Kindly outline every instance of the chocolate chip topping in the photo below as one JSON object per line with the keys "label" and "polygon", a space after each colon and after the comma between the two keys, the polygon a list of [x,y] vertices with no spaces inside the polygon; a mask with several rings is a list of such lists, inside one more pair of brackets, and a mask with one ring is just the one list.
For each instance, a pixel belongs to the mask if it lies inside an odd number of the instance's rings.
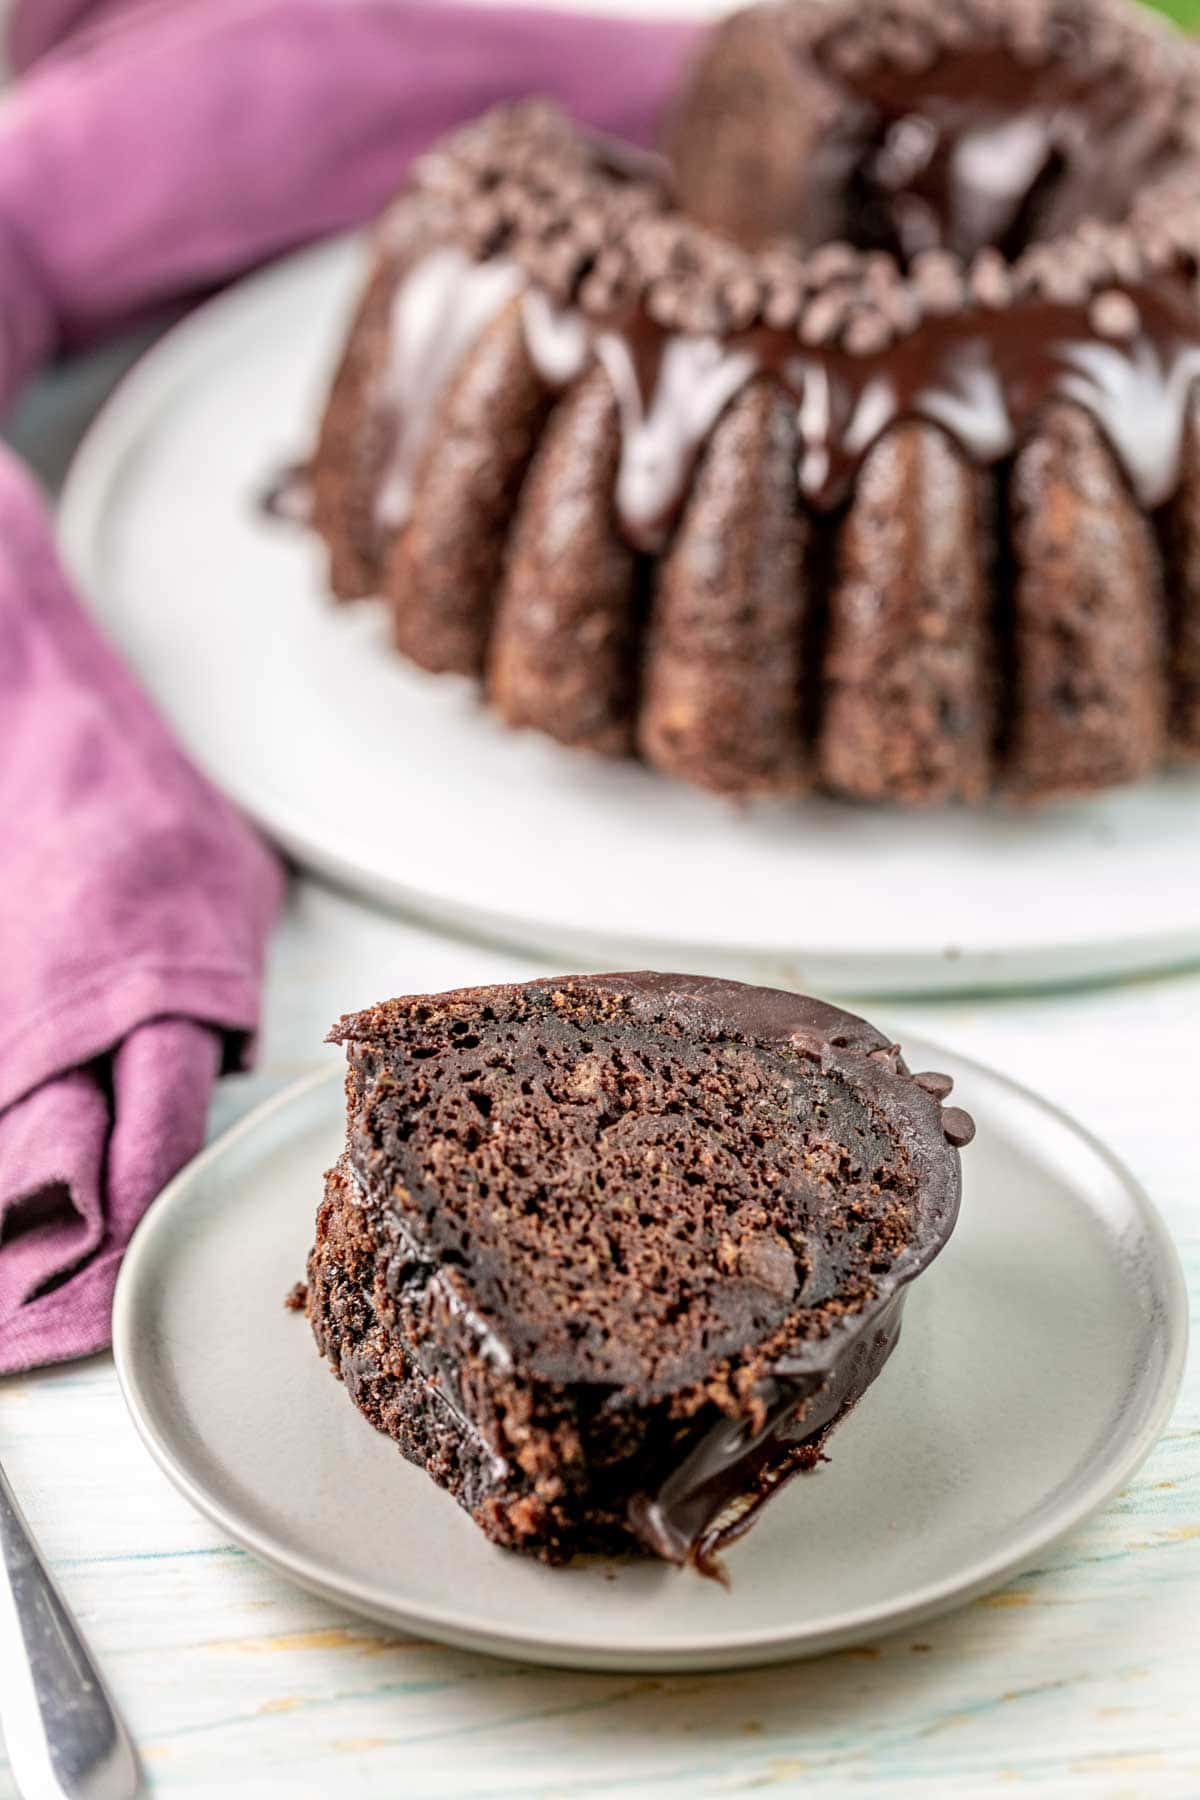
{"label": "chocolate chip topping", "polygon": [[782,1300],[790,1300],[798,1285],[795,1255],[787,1243],[777,1235],[763,1234],[753,1236],[742,1243],[736,1254],[736,1265],[738,1273]]}
{"label": "chocolate chip topping", "polygon": [[944,1109],[942,1117],[943,1128],[947,1141],[956,1148],[964,1147],[974,1139],[976,1129],[973,1119],[962,1109],[957,1106]]}
{"label": "chocolate chip topping", "polygon": [[[890,221],[879,245],[775,239],[746,249],[678,207],[665,160],[588,138],[545,101],[501,107],[450,138],[415,165],[416,185],[444,209],[445,230],[477,254],[511,256],[553,294],[604,320],[642,306],[662,326],[691,333],[727,335],[760,327],[795,333],[802,345],[869,357],[919,328],[923,319],[1042,301],[1094,309],[1094,329],[1103,339],[1127,338],[1137,327],[1122,288],[1155,273],[1193,275],[1200,263],[1200,52],[1125,0],[1028,0],[1019,7],[982,7],[977,0],[789,0],[736,16],[729,28],[767,57],[775,37],[792,55],[799,102],[811,90],[833,107],[830,130],[849,134],[834,153],[832,177],[815,161],[812,180],[864,181]],[[696,154],[712,157],[704,57],[675,119],[675,139],[688,151],[689,105],[695,109]],[[1001,236],[962,248],[984,228],[990,182],[1018,165],[1008,211],[993,222]],[[978,193],[945,186],[958,143],[992,170]],[[877,147],[860,121],[866,116],[894,121]],[[1104,217],[1116,194],[1122,217]]]}

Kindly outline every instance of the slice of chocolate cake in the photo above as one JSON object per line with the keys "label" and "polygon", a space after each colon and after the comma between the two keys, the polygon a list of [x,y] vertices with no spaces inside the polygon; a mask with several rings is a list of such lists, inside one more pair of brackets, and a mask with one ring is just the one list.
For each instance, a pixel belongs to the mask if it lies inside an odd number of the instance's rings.
{"label": "slice of chocolate cake", "polygon": [[825,1435],[879,1373],[896,1342],[907,1285],[943,1247],[954,1225],[961,1190],[958,1149],[974,1131],[966,1114],[944,1106],[948,1077],[910,1074],[897,1048],[859,1018],[803,996],[701,978],[645,973],[563,979],[394,1000],[342,1020],[331,1037],[347,1046],[347,1149],[329,1175],[308,1267],[308,1313],[317,1341],[363,1414],[455,1496],[494,1541],[556,1562],[579,1550],[643,1550],[705,1568],[789,1476],[818,1462]]}

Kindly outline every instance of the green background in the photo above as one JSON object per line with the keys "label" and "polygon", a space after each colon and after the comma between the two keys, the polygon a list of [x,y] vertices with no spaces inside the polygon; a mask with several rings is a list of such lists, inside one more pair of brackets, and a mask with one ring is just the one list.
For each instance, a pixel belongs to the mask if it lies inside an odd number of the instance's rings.
{"label": "green background", "polygon": [[1149,3],[1172,18],[1180,24],[1190,28],[1200,28],[1200,0],[1149,0]]}

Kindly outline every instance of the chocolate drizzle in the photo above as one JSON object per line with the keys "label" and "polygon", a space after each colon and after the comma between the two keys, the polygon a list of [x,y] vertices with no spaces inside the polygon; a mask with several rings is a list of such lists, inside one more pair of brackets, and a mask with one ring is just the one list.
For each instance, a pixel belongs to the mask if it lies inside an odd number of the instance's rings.
{"label": "chocolate drizzle", "polygon": [[763,1394],[766,1416],[757,1431],[747,1419],[723,1420],[699,1441],[653,1496],[638,1496],[630,1505],[630,1522],[637,1536],[659,1556],[677,1563],[690,1562],[706,1575],[720,1575],[715,1557],[748,1529],[763,1506],[792,1476],[816,1467],[825,1438],[878,1376],[898,1342],[906,1289],[899,1290],[876,1311],[868,1327],[859,1319],[854,1339],[823,1375],[779,1376],[769,1381]]}
{"label": "chocolate drizzle", "polygon": [[[853,81],[853,89],[867,104],[872,137],[860,160],[859,195],[886,245],[907,261],[928,248],[947,248],[966,260],[989,244],[1015,260],[1030,243],[1066,236],[1080,220],[1118,218],[1181,156],[1173,84],[1150,73],[1140,78],[1132,67],[1099,69],[1064,19],[1055,33],[1053,22],[1038,55],[1022,54],[1019,46],[982,45],[942,58],[920,73],[881,66]],[[819,43],[812,54],[818,66],[829,60]]]}
{"label": "chocolate drizzle", "polygon": [[845,498],[864,454],[892,424],[903,418],[921,418],[944,428],[976,464],[989,465],[1010,456],[1043,407],[1055,399],[1072,400],[1090,413],[1106,436],[1139,502],[1149,510],[1165,502],[1178,486],[1186,405],[1191,384],[1200,376],[1200,318],[1179,284],[1164,282],[1127,290],[1139,327],[1128,341],[1115,341],[1097,330],[1088,309],[1038,300],[998,312],[975,311],[927,322],[922,332],[874,356],[853,356],[841,349],[797,357],[776,341],[763,344],[757,367],[770,369],[797,396],[803,452],[800,487],[815,507],[830,507]]}
{"label": "chocolate drizzle", "polygon": [[[643,397],[640,417],[623,403],[624,442],[617,495],[618,515],[626,532],[639,543],[665,536],[686,493],[694,460],[723,405],[754,375],[769,373],[789,391],[797,405],[802,453],[797,481],[808,502],[823,511],[844,501],[863,457],[891,425],[913,417],[942,426],[977,465],[993,464],[1011,454],[1042,408],[1055,398],[1071,399],[1091,413],[1109,441],[1141,505],[1153,509],[1168,499],[1178,485],[1186,404],[1191,385],[1200,375],[1200,319],[1177,285],[1130,290],[1140,327],[1130,342],[1116,342],[1098,333],[1085,309],[1039,301],[998,312],[975,311],[927,322],[922,332],[874,355],[854,355],[840,348],[800,352],[788,334],[760,330],[725,340],[663,338],[654,385]],[[667,362],[693,375],[690,383],[667,380]],[[655,454],[652,462],[642,447],[649,436]]]}
{"label": "chocolate drizzle", "polygon": [[[1029,0],[1009,17],[962,0],[794,0],[736,15],[703,53],[671,126],[672,163],[580,132],[544,102],[501,108],[450,138],[416,165],[414,190],[383,228],[385,249],[408,208],[424,222],[393,295],[388,354],[367,404],[387,448],[374,489],[374,523],[385,538],[406,524],[421,458],[441,399],[466,350],[518,294],[529,357],[548,389],[561,392],[599,361],[619,401],[621,441],[614,507],[624,533],[639,549],[660,550],[677,518],[697,458],[727,404],[757,375],[778,381],[798,407],[801,493],[819,511],[842,503],[865,453],[895,421],[917,418],[941,426],[978,465],[1009,457],[1043,406],[1063,398],[1085,407],[1105,434],[1140,505],[1154,509],[1177,489],[1187,392],[1200,370],[1200,315],[1192,289],[1200,266],[1200,56],[1134,8],[1101,0]],[[745,110],[745,94],[764,91],[772,108],[808,110],[819,123],[798,168],[757,148],[767,122]],[[714,168],[733,157],[778,191],[753,210],[769,234],[745,236],[730,198],[750,204],[740,175],[716,182]]]}
{"label": "chocolate drizzle", "polygon": [[696,460],[726,405],[752,380],[765,374],[781,384],[795,402],[802,450],[796,481],[807,502],[820,511],[842,504],[865,455],[892,424],[919,418],[942,427],[975,463],[988,466],[1011,455],[1044,406],[1060,398],[1087,409],[1104,432],[1141,506],[1152,510],[1167,501],[1179,483],[1187,394],[1200,376],[1200,317],[1183,282],[1167,278],[1110,289],[1092,305],[1063,304],[1037,297],[1000,310],[978,307],[926,320],[922,330],[871,354],[855,354],[839,345],[807,347],[790,332],[761,326],[724,336],[667,330],[640,311],[600,325],[577,306],[558,305],[507,260],[474,265],[459,251],[437,250],[409,271],[394,302],[394,351],[378,401],[395,421],[394,444],[375,504],[379,521],[395,529],[407,518],[413,473],[437,403],[457,357],[519,291],[529,358],[549,389],[562,390],[577,380],[594,359],[607,371],[619,404],[621,444],[614,502],[623,533],[639,549],[661,550],[686,496]]}

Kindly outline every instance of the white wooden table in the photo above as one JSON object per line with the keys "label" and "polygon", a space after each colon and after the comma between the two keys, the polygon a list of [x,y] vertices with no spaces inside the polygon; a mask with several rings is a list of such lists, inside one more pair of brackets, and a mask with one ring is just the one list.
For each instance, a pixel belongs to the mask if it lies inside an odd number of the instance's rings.
{"label": "white wooden table", "polygon": [[[1018,1791],[1095,1796],[1200,1796],[1200,1375],[1193,1369],[1169,1433],[1133,1485],[1105,1514],[1009,1589],[919,1632],[812,1663],[726,1677],[639,1679],[536,1671],[389,1635],[306,1596],[229,1545],[178,1497],[142,1449],[124,1412],[110,1360],[107,1356],[0,1385],[0,1444],[30,1517],[111,1678],[137,1739],[155,1793],[408,1796],[706,1795],[754,1791],[960,1796]],[[1018,1074],[1102,1134],[1145,1181],[1181,1243],[1193,1294],[1200,1294],[1200,1132],[1197,1093],[1200,976],[1193,974],[1068,995],[892,1006],[886,1016]],[[390,993],[531,973],[534,963],[388,919],[308,881],[298,883],[273,948],[259,1070],[224,1083],[214,1109],[214,1130],[328,1056],[321,1037],[336,1013]],[[2,1800],[15,1792],[0,1768]]]}
{"label": "white wooden table", "polygon": [[[32,1523],[104,1666],[136,1737],[151,1791],[161,1794],[366,1797],[393,1800],[442,1795],[541,1800],[560,1795],[691,1796],[753,1792],[954,1797],[1017,1793],[1117,1797],[1200,1796],[1200,1375],[1193,1364],[1170,1430],[1135,1482],[1103,1515],[1011,1587],[934,1626],[822,1660],[732,1676],[628,1679],[536,1670],[389,1635],[296,1590],[226,1542],[178,1497],[141,1448],[122,1406],[109,1356],[0,1384],[0,1448]],[[1176,1232],[1193,1296],[1200,1296],[1200,973],[1067,994],[903,1005],[882,1009],[900,1037],[907,1026],[1015,1073],[1098,1131],[1139,1174]],[[534,962],[416,928],[302,880],[274,942],[258,1071],[223,1083],[213,1110],[214,1132],[291,1079],[332,1056],[320,1041],[334,1015],[389,994],[533,973]],[[15,433],[51,478],[122,352],[41,387]],[[17,1791],[0,1759],[0,1800]]]}

